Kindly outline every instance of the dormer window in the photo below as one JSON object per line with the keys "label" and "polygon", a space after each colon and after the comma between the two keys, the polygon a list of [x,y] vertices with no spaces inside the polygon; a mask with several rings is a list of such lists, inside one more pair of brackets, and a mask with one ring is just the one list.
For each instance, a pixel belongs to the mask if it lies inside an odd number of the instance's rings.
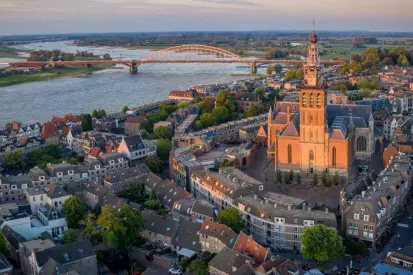
{"label": "dormer window", "polygon": [[42,181],[45,180],[45,176],[40,176],[39,179],[40,180]]}
{"label": "dormer window", "polygon": [[95,165],[95,169],[98,170],[100,169],[100,165]]}
{"label": "dormer window", "polygon": [[18,189],[17,188],[17,185],[11,185],[11,189],[14,190]]}
{"label": "dormer window", "polygon": [[27,184],[22,184],[22,189],[27,189]]}
{"label": "dormer window", "polygon": [[63,177],[63,173],[61,172],[57,172],[57,177]]}
{"label": "dormer window", "polygon": [[69,170],[68,173],[69,175],[73,175],[74,173],[74,171],[73,170]]}
{"label": "dormer window", "polygon": [[112,165],[116,162],[114,160],[110,160],[109,163],[111,165]]}
{"label": "dormer window", "polygon": [[119,161],[117,162],[122,163],[123,161],[123,159],[121,158],[117,160]]}

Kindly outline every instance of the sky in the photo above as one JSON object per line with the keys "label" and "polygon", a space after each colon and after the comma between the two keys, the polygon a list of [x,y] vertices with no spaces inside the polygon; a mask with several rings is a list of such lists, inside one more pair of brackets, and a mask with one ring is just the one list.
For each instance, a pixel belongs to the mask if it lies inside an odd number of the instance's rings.
{"label": "sky", "polygon": [[141,32],[164,31],[239,31],[262,30],[310,30],[313,18],[315,18],[318,30],[332,30],[413,31],[413,0],[256,0],[0,0],[0,35],[21,34],[110,32]]}

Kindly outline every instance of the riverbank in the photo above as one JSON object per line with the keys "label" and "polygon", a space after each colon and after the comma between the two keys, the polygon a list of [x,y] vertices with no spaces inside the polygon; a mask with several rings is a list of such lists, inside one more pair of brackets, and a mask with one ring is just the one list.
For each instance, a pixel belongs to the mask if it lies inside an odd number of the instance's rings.
{"label": "riverbank", "polygon": [[0,45],[0,58],[25,58],[19,53],[23,52],[13,48]]}
{"label": "riverbank", "polygon": [[42,71],[30,74],[18,74],[14,75],[0,76],[0,87],[4,87],[14,85],[25,83],[41,81],[49,80],[63,77],[76,76],[110,68],[113,65],[96,65],[87,69],[84,67],[67,67],[53,68],[42,70]]}

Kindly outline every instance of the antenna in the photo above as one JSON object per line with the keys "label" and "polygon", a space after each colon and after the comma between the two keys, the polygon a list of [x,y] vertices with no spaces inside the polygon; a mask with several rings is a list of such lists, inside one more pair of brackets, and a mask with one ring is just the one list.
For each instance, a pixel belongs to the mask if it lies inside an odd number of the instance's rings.
{"label": "antenna", "polygon": [[315,32],[315,19],[313,16],[313,24],[312,31]]}

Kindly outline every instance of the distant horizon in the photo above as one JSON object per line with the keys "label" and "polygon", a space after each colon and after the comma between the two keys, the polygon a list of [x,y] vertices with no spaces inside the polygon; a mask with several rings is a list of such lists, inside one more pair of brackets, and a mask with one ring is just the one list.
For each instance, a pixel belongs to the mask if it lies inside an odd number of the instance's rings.
{"label": "distant horizon", "polygon": [[281,30],[305,30],[310,29],[314,17],[318,30],[334,30],[338,31],[355,30],[363,30],[383,32],[413,32],[413,18],[411,14],[413,7],[413,0],[394,0],[390,3],[383,0],[294,0],[284,1],[262,0],[69,0],[0,0],[0,35],[60,34],[79,33],[154,32],[193,31],[251,31],[276,29]]}
{"label": "distant horizon", "polygon": [[[291,33],[303,34],[310,33],[312,29],[276,29],[272,30],[258,29],[256,30],[192,30],[188,31],[182,30],[158,31],[121,31],[101,32],[97,31],[93,32],[78,32],[46,33],[30,33],[8,34],[1,34],[0,32],[0,37],[27,36],[50,36],[57,35],[55,36],[70,35],[86,35],[90,34],[95,35],[99,34],[103,35],[112,34],[151,34],[162,33],[166,34],[171,33],[244,33],[260,32]],[[413,35],[413,31],[400,31],[372,30],[365,30],[361,29],[347,30],[316,29],[316,33],[359,33],[384,34],[388,33],[401,34],[408,34]]]}

